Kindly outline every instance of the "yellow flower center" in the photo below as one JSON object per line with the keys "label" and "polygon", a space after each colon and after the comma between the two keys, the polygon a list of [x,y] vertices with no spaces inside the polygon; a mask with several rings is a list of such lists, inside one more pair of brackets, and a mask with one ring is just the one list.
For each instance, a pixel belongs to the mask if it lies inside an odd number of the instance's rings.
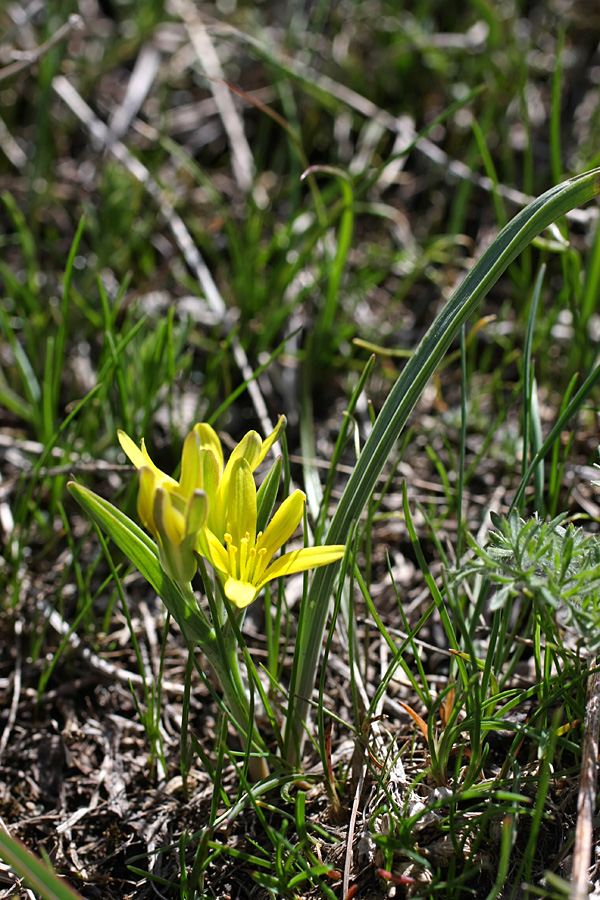
{"label": "yellow flower center", "polygon": [[267,549],[259,546],[263,532],[258,533],[255,543],[251,547],[250,535],[248,531],[240,541],[240,545],[235,547],[231,534],[225,533],[224,538],[229,557],[231,575],[240,581],[254,584],[258,582],[263,573],[267,563],[266,557]]}

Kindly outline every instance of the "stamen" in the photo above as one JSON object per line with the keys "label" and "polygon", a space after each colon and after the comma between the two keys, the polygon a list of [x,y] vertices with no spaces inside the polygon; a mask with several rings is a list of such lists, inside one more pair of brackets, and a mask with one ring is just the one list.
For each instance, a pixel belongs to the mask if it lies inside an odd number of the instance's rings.
{"label": "stamen", "polygon": [[246,580],[247,572],[247,555],[248,551],[249,535],[247,531],[245,537],[241,541],[240,553],[239,570],[239,575],[242,580]]}
{"label": "stamen", "polygon": [[257,555],[256,547],[252,546],[249,550],[248,557],[248,563],[247,574],[248,580],[253,584],[255,580],[255,571],[256,567]]}
{"label": "stamen", "polygon": [[233,576],[237,575],[236,555],[239,549],[233,545],[233,541],[232,537],[229,533],[225,533],[224,538],[227,548],[229,555],[230,567],[230,571]]}
{"label": "stamen", "polygon": [[264,573],[264,572],[267,567],[269,560],[267,557],[267,549],[263,547],[257,550],[258,559],[255,568],[254,581],[258,582]]}

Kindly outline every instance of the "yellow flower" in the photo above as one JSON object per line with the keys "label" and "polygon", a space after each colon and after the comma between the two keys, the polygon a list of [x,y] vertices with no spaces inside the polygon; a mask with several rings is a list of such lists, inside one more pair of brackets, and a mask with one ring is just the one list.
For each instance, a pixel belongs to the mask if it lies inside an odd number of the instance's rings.
{"label": "yellow flower", "polygon": [[138,470],[144,467],[148,467],[154,474],[158,482],[169,484],[173,486],[178,485],[175,480],[158,469],[151,459],[146,449],[145,442],[143,437],[141,441],[141,450],[125,432],[118,430],[118,438],[123,450]]}
{"label": "yellow flower", "polygon": [[285,416],[280,416],[275,430],[263,441],[256,431],[249,431],[234,449],[226,465],[220,439],[212,427],[205,423],[200,423],[187,435],[183,447],[179,482],[159,469],[150,458],[143,438],[139,449],[127,434],[119,430],[118,436],[121,447],[140,473],[140,490],[138,496],[138,514],[143,524],[157,540],[162,565],[168,575],[181,581],[191,581],[196,571],[194,550],[207,555],[204,524],[223,541],[230,474],[236,461],[244,458],[253,472],[263,460],[285,424]]}
{"label": "yellow flower", "polygon": [[129,458],[139,470],[138,514],[143,524],[156,540],[162,568],[171,579],[186,583],[192,580],[197,569],[197,563],[194,551],[200,534],[207,520],[208,506],[207,497],[198,482],[194,457],[189,454],[183,456],[181,477],[179,482],[158,469],[149,456],[142,438],[141,451],[124,432],[119,431],[118,435],[121,446]]}
{"label": "yellow flower", "polygon": [[245,459],[252,473],[259,466],[278,437],[286,422],[285,416],[281,415],[272,433],[264,441],[256,431],[249,431],[235,447],[225,465],[223,450],[220,439],[212,427],[205,423],[200,423],[195,426],[193,431],[186,439],[186,445],[189,441],[189,453],[198,453],[202,487],[206,492],[209,500],[209,511],[207,525],[214,535],[223,540],[226,528],[226,514],[231,473],[236,462],[241,459]]}
{"label": "yellow flower", "polygon": [[208,558],[221,577],[226,595],[238,608],[244,608],[256,598],[266,583],[275,578],[331,563],[341,558],[345,549],[343,545],[322,546],[291,551],[272,562],[274,555],[296,530],[302,518],[306,498],[302,491],[297,490],[283,502],[264,532],[256,533],[257,519],[257,493],[250,463],[242,456],[235,460],[229,472],[228,495],[225,513],[226,529],[221,540],[207,527],[205,531]]}

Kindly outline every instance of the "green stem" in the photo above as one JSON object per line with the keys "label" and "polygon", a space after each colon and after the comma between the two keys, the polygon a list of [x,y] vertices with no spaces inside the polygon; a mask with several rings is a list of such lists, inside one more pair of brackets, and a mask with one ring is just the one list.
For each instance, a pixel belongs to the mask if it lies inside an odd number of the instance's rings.
{"label": "green stem", "polygon": [[[260,755],[249,755],[249,776],[254,781],[258,781],[268,776],[269,770],[264,754],[266,749],[254,723],[251,719],[247,693],[239,667],[238,649],[234,634],[228,622],[222,627],[216,622],[208,640],[197,643],[213,668],[222,691],[225,704],[244,748],[248,745]],[[196,602],[191,585],[180,584],[181,588],[191,601]],[[200,564],[201,571],[207,594],[210,590],[205,567]],[[214,602],[211,602],[211,609],[214,609]]]}
{"label": "green stem", "polygon": [[248,760],[250,778],[254,781],[261,780],[269,775],[269,768],[264,754],[265,748],[254,723],[251,719],[246,689],[240,673],[237,649],[236,645],[230,645],[227,649],[226,659],[224,661],[218,652],[208,657],[216,674],[222,689],[225,702],[232,716],[232,720],[245,747],[250,743],[251,749],[256,751],[259,755],[250,755]]}

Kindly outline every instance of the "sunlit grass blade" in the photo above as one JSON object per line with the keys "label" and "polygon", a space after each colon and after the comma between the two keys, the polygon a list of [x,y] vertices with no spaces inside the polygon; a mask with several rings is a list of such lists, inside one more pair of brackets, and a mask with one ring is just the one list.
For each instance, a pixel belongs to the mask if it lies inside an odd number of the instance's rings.
{"label": "sunlit grass blade", "polygon": [[51,869],[30,851],[19,841],[12,837],[0,827],[0,855],[11,867],[22,878],[45,900],[82,900],[81,896],[72,889],[65,880],[61,878]]}
{"label": "sunlit grass blade", "polygon": [[559,183],[563,176],[562,152],[561,143],[562,113],[562,104],[561,100],[563,72],[563,56],[565,44],[565,29],[562,25],[558,30],[554,59],[550,124],[550,149],[552,172],[555,183]]}
{"label": "sunlit grass blade", "polygon": [[516,508],[536,467],[545,457],[554,444],[563,428],[569,421],[581,408],[587,399],[592,389],[600,379],[600,363],[586,378],[579,389],[567,405],[563,407],[555,423],[547,437],[533,457],[526,471],[522,477],[519,486],[511,504],[511,510]]}
{"label": "sunlit grass blade", "polygon": [[69,330],[69,309],[71,285],[76,255],[78,251],[85,225],[85,219],[81,218],[70,248],[63,278],[63,288],[60,309],[60,318],[51,353],[49,347],[47,353],[51,360],[51,369],[49,380],[44,382],[44,391],[50,395],[45,403],[50,407],[46,418],[49,436],[58,422],[58,416],[61,382],[63,375],[67,337]]}
{"label": "sunlit grass blade", "polygon": [[537,845],[543,818],[545,814],[546,799],[550,786],[553,770],[555,753],[558,735],[558,726],[561,715],[560,709],[555,712],[549,728],[545,732],[546,740],[544,746],[540,745],[538,749],[540,760],[540,770],[537,785],[535,807],[531,819],[531,825],[527,844],[516,875],[513,881],[511,893],[507,895],[513,900],[518,896],[520,884],[530,882],[536,854]]}
{"label": "sunlit grass blade", "polygon": [[27,223],[26,218],[14,196],[7,191],[3,191],[1,198],[12,220],[17,232],[21,249],[25,263],[26,277],[26,288],[21,295],[26,301],[28,307],[27,311],[30,315],[43,312],[38,297],[38,288],[36,284],[36,278],[40,268],[36,255],[35,239]]}
{"label": "sunlit grass blade", "polygon": [[[100,391],[102,386],[97,383],[85,397],[76,404],[45,446],[27,479],[27,487],[18,503],[15,519],[22,523],[27,521],[30,506],[38,481],[41,472],[52,452],[62,436],[67,430],[71,422],[78,416],[81,411]],[[23,533],[23,542],[26,538],[26,529]]]}
{"label": "sunlit grass blade", "polygon": [[343,451],[349,438],[349,432],[355,425],[354,416],[359,399],[372,372],[376,357],[373,353],[366,363],[352,394],[341,426],[336,441],[323,491],[322,504],[318,521],[315,527],[315,542],[321,543],[324,529],[326,525],[330,499],[335,480],[338,465],[341,459]]}
{"label": "sunlit grass blade", "polygon": [[[579,321],[583,331],[577,331],[580,336],[580,340],[587,335],[587,328],[590,318],[596,310],[597,300],[597,287],[600,280],[600,219],[596,226],[593,243],[590,249],[590,253],[585,270],[585,276],[583,290],[582,304]],[[589,349],[585,341],[586,347],[579,350],[584,360],[589,356]],[[594,347],[595,354],[598,351]],[[584,353],[587,348],[588,353]],[[590,362],[594,359],[586,361]]]}
{"label": "sunlit grass blade", "polygon": [[318,469],[316,465],[316,447],[314,423],[315,421],[312,397],[313,393],[313,373],[307,369],[303,373],[301,388],[302,396],[300,415],[300,443],[302,454],[303,486],[307,499],[307,507],[313,520],[317,520],[320,511],[323,507],[323,492]]}
{"label": "sunlit grass blade", "polygon": [[316,324],[316,335],[317,351],[322,341],[330,339],[338,303],[338,298],[341,282],[352,240],[354,217],[353,205],[354,199],[351,179],[345,171],[335,167],[334,166],[312,166],[304,172],[302,178],[315,173],[332,175],[336,177],[341,189],[343,206],[340,218],[335,255],[330,268],[325,304]]}
{"label": "sunlit grass blade", "polygon": [[484,132],[476,119],[472,119],[471,125],[484,165],[486,173],[493,185],[492,195],[497,222],[502,227],[506,226],[507,216],[504,201],[498,192],[499,178],[493,160],[492,156],[486,144]]}
{"label": "sunlit grass blade", "polygon": [[[0,306],[0,327],[13,354],[16,368],[20,380],[23,398],[18,395],[14,388],[7,387],[9,402],[13,397],[12,404],[15,412],[22,412],[29,421],[35,426],[37,434],[41,436],[41,427],[42,417],[40,405],[42,391],[27,351],[20,342],[11,321],[10,317],[1,303]],[[33,353],[35,348],[31,348]]]}
{"label": "sunlit grass blade", "polygon": [[286,347],[288,342],[293,338],[296,332],[294,332],[285,338],[261,365],[257,366],[252,373],[252,378],[245,380],[234,389],[228,393],[227,397],[220,405],[210,417],[206,419],[207,423],[213,425],[224,413],[230,406],[248,387],[250,381],[254,381],[279,357]]}
{"label": "sunlit grass blade", "polygon": [[[541,441],[539,441],[539,408],[537,404],[537,393],[535,389],[532,362],[532,348],[536,317],[541,291],[546,270],[546,266],[542,265],[535,282],[528,319],[523,351],[523,372],[522,376],[523,390],[523,460],[522,465],[525,472],[529,458],[535,454],[539,448]],[[537,411],[536,421],[532,420]],[[541,507],[537,504],[537,509],[541,511]],[[535,410],[534,407],[534,394],[535,396]]]}
{"label": "sunlit grass blade", "polygon": [[32,406],[17,393],[4,383],[0,374],[0,404],[10,411],[24,422],[32,423],[35,417]]}
{"label": "sunlit grass blade", "polygon": [[[533,377],[531,382],[530,405],[531,428],[530,435],[531,450],[533,457],[537,457],[543,440],[541,419],[538,395],[537,380]],[[540,458],[533,471],[534,487],[534,507],[536,512],[540,515],[544,515],[544,469],[543,458]]]}
{"label": "sunlit grass blade", "polygon": [[[331,766],[330,739],[330,731],[325,723],[325,712],[324,695],[327,673],[327,665],[336,629],[336,624],[342,598],[343,583],[340,581],[336,595],[332,617],[325,646],[319,688],[318,719],[318,732],[319,750],[324,772],[324,785],[335,814],[340,812],[341,807]],[[346,548],[346,553],[342,562],[342,572],[344,573],[350,561],[351,551],[349,542]],[[352,658],[350,662],[352,672]]]}

